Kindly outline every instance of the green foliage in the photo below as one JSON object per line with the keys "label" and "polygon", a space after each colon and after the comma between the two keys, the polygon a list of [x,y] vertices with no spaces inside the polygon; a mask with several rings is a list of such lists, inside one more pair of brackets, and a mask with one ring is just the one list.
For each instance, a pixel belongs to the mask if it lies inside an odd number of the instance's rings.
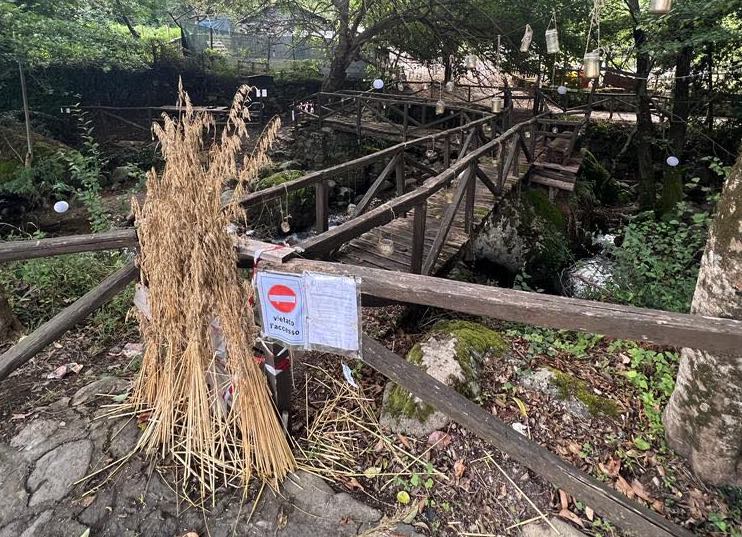
{"label": "green foliage", "polygon": [[615,247],[613,253],[616,263],[614,277],[607,290],[607,298],[619,302],[644,307],[683,312],[688,312],[695,287],[701,256],[705,243],[711,216],[707,212],[691,210],[686,204],[679,204],[670,218],[658,219],[651,213],[642,213],[624,229],[624,240],[620,247]]}
{"label": "green foliage", "polygon": [[284,82],[305,82],[309,80],[316,81],[322,80],[322,75],[319,62],[315,60],[297,60],[292,62],[286,67],[280,68],[276,74],[276,80]]}
{"label": "green foliage", "polygon": [[603,336],[586,333],[535,327],[524,325],[509,330],[505,333],[510,337],[516,337],[525,339],[529,345],[528,353],[533,356],[540,355],[556,356],[560,352],[566,353],[578,358],[583,357],[602,340]]}
{"label": "green foliage", "polygon": [[[10,292],[9,301],[24,326],[33,329],[81,296],[122,265],[123,261],[119,253],[81,253],[9,263],[0,266],[0,286]],[[109,310],[108,323],[112,314],[116,318],[124,306],[125,298],[118,298]],[[101,320],[107,320],[104,312],[99,318]],[[34,238],[42,238],[38,233]],[[109,326],[105,331],[111,331]]]}
{"label": "green foliage", "polygon": [[[648,423],[646,435],[650,441],[664,445],[664,427],[662,423],[662,411],[670,397],[674,388],[679,360],[678,353],[668,351],[660,352],[643,348],[633,342],[618,340],[608,346],[609,352],[625,351],[631,361],[628,369],[625,374],[627,379],[637,388]],[[634,441],[637,447],[644,450],[648,449],[645,438],[639,437]]]}
{"label": "green foliage", "polygon": [[0,193],[14,194],[28,198],[34,201],[40,201],[51,196],[65,191],[69,189],[68,180],[68,175],[61,152],[49,155],[37,155],[30,168],[26,168],[22,165],[13,166],[7,165],[3,167],[5,172],[0,171]]}
{"label": "green foliage", "polygon": [[108,230],[111,226],[110,216],[105,210],[102,203],[100,179],[102,170],[106,163],[102,156],[99,145],[94,139],[92,122],[83,111],[76,110],[83,143],[83,151],[78,153],[62,153],[75,184],[80,184],[76,194],[87,210],[92,232],[100,232]]}

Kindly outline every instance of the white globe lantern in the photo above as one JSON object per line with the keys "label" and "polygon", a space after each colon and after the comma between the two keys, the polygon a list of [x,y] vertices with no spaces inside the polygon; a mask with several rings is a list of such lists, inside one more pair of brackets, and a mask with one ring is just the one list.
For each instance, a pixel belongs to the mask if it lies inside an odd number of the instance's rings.
{"label": "white globe lantern", "polygon": [[675,156],[668,156],[666,160],[667,165],[671,167],[675,167],[679,165],[679,159]]}
{"label": "white globe lantern", "polygon": [[566,86],[562,85],[560,85],[557,89],[557,93],[562,96],[567,94],[568,90]]}
{"label": "white globe lantern", "polygon": [[67,201],[61,200],[59,201],[58,201],[54,204],[53,208],[55,212],[61,214],[65,213],[69,209],[69,205]]}
{"label": "white globe lantern", "polygon": [[373,88],[377,90],[380,90],[384,88],[384,81],[380,79],[375,79],[373,82]]}

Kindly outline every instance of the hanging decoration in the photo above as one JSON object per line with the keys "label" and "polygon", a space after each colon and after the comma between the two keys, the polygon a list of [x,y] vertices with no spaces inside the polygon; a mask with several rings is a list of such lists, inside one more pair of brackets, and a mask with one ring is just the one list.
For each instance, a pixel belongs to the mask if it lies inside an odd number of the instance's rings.
{"label": "hanging decoration", "polygon": [[377,248],[379,252],[383,255],[388,256],[394,254],[394,244],[391,239],[380,236],[378,241]]}
{"label": "hanging decoration", "polygon": [[[583,65],[584,76],[588,79],[598,79],[600,75],[601,54],[600,39],[600,13],[602,6],[603,0],[593,0],[593,8],[591,12],[590,24],[587,37]],[[589,53],[590,41],[594,34],[597,48]]]}
{"label": "hanging decoration", "polygon": [[405,85],[404,83],[400,81],[397,85],[398,91],[402,92],[403,91],[405,90]]}
{"label": "hanging decoration", "polygon": [[492,100],[492,113],[498,113],[502,112],[503,108],[504,102],[502,98],[498,96],[494,96]]}
{"label": "hanging decoration", "polygon": [[[525,31],[521,42],[520,51],[523,52],[528,52],[532,41],[533,35],[533,31],[529,24],[526,24]],[[498,52],[499,54],[499,49]]]}
{"label": "hanging decoration", "polygon": [[672,0],[651,0],[649,12],[654,15],[663,15],[669,13],[671,9],[672,5]]}
{"label": "hanging decoration", "polygon": [[667,165],[671,167],[675,167],[679,165],[679,161],[678,157],[674,156],[668,156],[666,160]]}
{"label": "hanging decoration", "polygon": [[291,229],[291,227],[288,219],[291,217],[286,216],[282,221],[280,227],[282,232],[285,233],[289,233]]}
{"label": "hanging decoration", "polygon": [[[445,111],[446,108],[445,103],[442,98],[443,88],[442,83],[439,88],[439,99],[436,104],[435,111],[436,115],[442,115]],[[448,84],[445,85],[448,86]]]}
{"label": "hanging decoration", "polygon": [[465,61],[465,65],[466,69],[471,70],[475,70],[477,67],[477,56],[473,54],[470,54],[466,56]]}
{"label": "hanging decoration", "polygon": [[545,37],[546,43],[547,53],[552,54],[556,54],[560,52],[558,33],[556,14],[554,10],[550,21],[545,32]]}
{"label": "hanging decoration", "polygon": [[381,79],[375,79],[373,82],[373,88],[377,90],[380,90],[384,88],[384,81]]}
{"label": "hanging decoration", "polygon": [[562,85],[560,85],[557,89],[557,93],[562,96],[567,94],[568,90],[566,86]]}
{"label": "hanging decoration", "polygon": [[455,88],[455,84],[453,80],[449,80],[445,85],[445,91],[449,93],[451,93],[453,92]]}
{"label": "hanging decoration", "polygon": [[590,79],[598,79],[600,75],[600,66],[601,62],[600,57],[600,53],[599,49],[594,51],[585,53],[583,64],[584,74],[585,78]]}

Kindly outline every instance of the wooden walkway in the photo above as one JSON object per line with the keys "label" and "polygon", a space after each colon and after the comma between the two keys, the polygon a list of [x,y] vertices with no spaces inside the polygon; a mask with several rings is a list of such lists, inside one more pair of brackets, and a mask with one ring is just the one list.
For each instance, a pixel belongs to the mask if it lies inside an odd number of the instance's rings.
{"label": "wooden walkway", "polygon": [[[412,257],[413,229],[414,221],[412,211],[403,217],[397,218],[386,224],[367,232],[345,244],[340,248],[334,259],[342,263],[403,272],[410,272]],[[475,194],[471,237],[465,230],[465,203],[460,204],[444,245],[436,260],[432,274],[445,273],[464,252],[464,247],[471,238],[475,237],[497,205],[498,198],[478,180]],[[428,198],[423,257],[427,257],[441,226],[442,217],[451,203],[458,180],[446,189],[440,191]],[[507,194],[520,180],[512,175],[506,182],[500,198]],[[492,163],[479,166],[491,179],[497,175]],[[393,244],[393,251],[385,252],[379,242],[386,239],[391,240]],[[527,160],[523,157],[521,163],[526,166]]]}

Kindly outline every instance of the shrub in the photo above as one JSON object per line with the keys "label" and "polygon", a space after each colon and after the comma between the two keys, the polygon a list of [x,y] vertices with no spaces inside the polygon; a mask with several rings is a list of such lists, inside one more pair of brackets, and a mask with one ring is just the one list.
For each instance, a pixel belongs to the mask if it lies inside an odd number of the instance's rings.
{"label": "shrub", "polygon": [[614,277],[607,289],[608,299],[637,306],[682,312],[689,311],[710,220],[709,213],[691,211],[686,204],[680,203],[670,218],[658,219],[651,213],[642,213],[624,229],[624,242],[613,250],[616,266]]}

